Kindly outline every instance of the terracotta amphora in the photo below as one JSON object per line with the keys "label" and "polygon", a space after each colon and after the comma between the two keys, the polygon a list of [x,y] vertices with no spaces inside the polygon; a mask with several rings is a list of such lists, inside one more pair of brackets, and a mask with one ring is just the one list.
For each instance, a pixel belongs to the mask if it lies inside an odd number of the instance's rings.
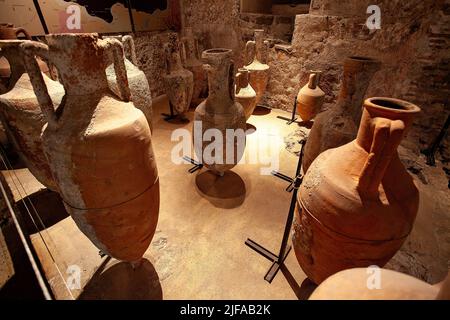
{"label": "terracotta amphora", "polygon": [[181,53],[181,46],[176,33],[171,33],[168,37],[168,41],[165,45],[166,69],[166,74],[163,75],[167,94],[170,102],[173,108],[174,113],[182,120],[187,120],[185,113],[188,111],[192,100],[194,87],[194,77],[192,72],[184,68]]}
{"label": "terracotta amphora", "polygon": [[246,59],[251,63],[244,67],[250,72],[250,83],[256,92],[257,96],[256,103],[259,104],[266,90],[269,78],[269,74],[270,68],[266,61],[268,45],[264,39],[265,31],[259,29],[254,31],[255,40],[248,41],[246,45]]}
{"label": "terracotta amphora", "polygon": [[0,23],[0,39],[3,40],[11,40],[18,39],[20,35],[23,35],[27,40],[31,40],[31,36],[30,35],[24,28],[18,27],[14,27],[14,25],[10,23]]}
{"label": "terracotta amphora", "polygon": [[232,50],[228,49],[217,48],[204,51],[202,55],[208,75],[209,91],[209,97],[199,105],[195,110],[194,135],[194,148],[197,156],[201,163],[217,175],[223,176],[225,172],[231,169],[239,162],[243,155],[245,150],[246,137],[245,133],[246,127],[246,121],[243,107],[237,102],[235,102],[234,92],[234,65],[232,61]]}
{"label": "terracotta amphora", "polygon": [[310,74],[308,83],[303,87],[300,90],[297,96],[297,112],[304,122],[309,121],[313,119],[320,112],[324,102],[325,94],[322,90],[318,85],[320,80],[320,72],[316,71],[312,71]]}
{"label": "terracotta amphora", "polygon": [[[136,56],[134,40],[130,35],[107,37],[105,38],[115,38],[122,42],[125,54],[125,63],[130,91],[132,100],[135,106],[143,112],[146,117],[151,130],[153,129],[152,120],[152,99],[151,92],[147,78],[145,74],[138,66],[137,58]],[[106,70],[106,72],[110,89],[115,93],[120,96],[120,92],[115,75],[113,60],[113,56],[109,50],[108,57],[111,63]]]}
{"label": "terracotta amphora", "polygon": [[206,97],[207,93],[207,77],[206,72],[203,67],[203,64],[200,59],[200,53],[197,40],[194,36],[193,31],[191,27],[186,27],[184,30],[184,34],[182,38],[181,37],[183,59],[184,63],[184,67],[193,73],[194,80],[194,84],[193,95],[191,104],[196,106]]}
{"label": "terracotta amphora", "polygon": [[[43,150],[41,139],[41,132],[46,120],[42,113],[28,74],[26,73],[22,48],[20,47],[22,43],[29,42],[28,40],[0,40],[0,56],[3,56],[8,62],[11,69],[11,73],[8,80],[7,93],[0,95],[0,115],[9,140],[25,165],[29,168],[30,172],[46,187],[54,191],[58,191],[57,186],[53,179],[52,174]],[[55,104],[59,104],[64,94],[64,88],[60,83],[52,80],[43,73],[39,73],[48,88],[48,92]]]}
{"label": "terracotta amphora", "polygon": [[312,300],[450,300],[450,272],[444,281],[435,285],[432,285],[408,275],[394,271],[385,269],[370,267],[372,268],[357,268],[345,270],[329,277],[313,292],[309,299]]}
{"label": "terracotta amphora", "polygon": [[304,172],[306,172],[316,157],[321,153],[331,148],[339,147],[355,139],[358,129],[358,125],[361,117],[363,100],[367,89],[373,76],[380,68],[380,62],[371,58],[361,57],[350,57],[345,60],[344,65],[344,73],[340,91],[336,105],[324,112],[317,115],[305,146],[305,151],[302,163]]}
{"label": "terracotta amphora", "polygon": [[[13,24],[7,23],[0,23],[0,40],[15,40],[19,39],[20,34],[27,40],[31,40],[30,34],[23,28],[16,28]],[[10,67],[7,60],[0,56],[0,94],[7,92],[8,83],[7,83],[10,79],[11,72]],[[41,70],[48,75],[50,75],[48,67],[44,61],[38,60]]]}
{"label": "terracotta amphora", "polygon": [[253,113],[256,106],[256,92],[252,87],[249,82],[249,71],[244,68],[239,68],[236,77],[236,83],[235,100],[242,105],[245,114],[246,122]]}
{"label": "terracotta amphora", "polygon": [[[96,34],[53,34],[45,37],[49,46],[37,43],[26,43],[22,44],[26,54],[26,66],[43,113],[48,121],[42,132],[43,146],[56,182],[67,209],[82,232],[104,253],[117,259],[134,263],[140,260],[151,242],[157,225],[159,209],[159,182],[155,156],[153,152],[150,129],[144,114],[130,102],[131,95],[128,85],[122,44],[118,40],[112,39],[100,40]],[[60,106],[55,110],[36,63],[35,56],[46,57],[57,69],[66,93]],[[123,101],[110,91],[105,71],[109,63],[105,50],[112,50],[117,82]]]}
{"label": "terracotta amphora", "polygon": [[421,111],[418,107],[408,102],[390,98],[370,98],[365,101],[363,114],[356,140],[338,148],[330,149],[322,153],[313,163],[306,174],[298,195],[293,242],[297,258],[303,270],[311,280],[318,284],[331,275],[344,269],[374,265],[384,266],[400,248],[411,231],[418,210],[419,194],[412,178],[401,163],[397,152],[397,148],[414,118]]}

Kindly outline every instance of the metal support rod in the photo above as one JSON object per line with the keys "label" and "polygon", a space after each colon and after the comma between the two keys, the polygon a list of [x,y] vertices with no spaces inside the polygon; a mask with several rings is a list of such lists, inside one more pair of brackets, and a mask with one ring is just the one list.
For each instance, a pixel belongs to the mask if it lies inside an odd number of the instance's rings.
{"label": "metal support rod", "polygon": [[170,114],[164,113],[161,114],[164,118],[165,121],[169,121],[174,119],[178,116],[174,113],[174,109],[172,104],[169,100],[169,106]]}
{"label": "metal support rod", "polygon": [[290,125],[296,122],[298,118],[296,117],[297,103],[297,97],[295,97],[295,99],[292,113],[291,118],[289,118],[281,116],[277,116],[277,118],[284,120],[285,120],[288,122],[285,124]]}
{"label": "metal support rod", "polygon": [[2,182],[0,180],[0,189],[12,218],[21,241],[29,260],[37,280],[45,299],[48,300],[52,300],[52,297],[46,285],[44,278],[41,273],[28,243],[25,236],[18,219],[13,209],[6,192]]}
{"label": "metal support rod", "polygon": [[[275,255],[251,239],[247,239],[245,244],[269,260],[273,262],[272,266],[266,274],[264,279],[270,283],[272,282],[291,250],[291,246],[288,246],[289,236],[293,221],[296,206],[298,190],[300,188],[303,178],[301,171],[302,162],[304,151],[304,146],[306,143],[306,138],[299,142],[302,145],[296,170],[296,175],[294,179],[291,179],[291,183],[287,189],[289,191],[293,191],[283,236],[278,255]],[[281,179],[285,180],[286,175],[279,174],[282,176]]]}
{"label": "metal support rod", "polygon": [[132,32],[135,33],[136,33],[134,20],[132,11],[131,2],[130,0],[126,0],[128,8],[129,17],[131,26],[132,28]]}
{"label": "metal support rod", "polygon": [[427,159],[426,163],[430,166],[435,166],[435,154],[437,151],[441,143],[444,139],[448,132],[448,131],[450,124],[450,115],[449,115],[444,125],[439,134],[436,138],[427,149],[421,151],[425,155],[426,155]]}
{"label": "metal support rod", "polygon": [[187,156],[183,156],[183,159],[188,162],[195,165],[191,168],[187,171],[192,174],[193,173],[203,168],[203,164],[198,162],[191,158]]}
{"label": "metal support rod", "polygon": [[49,34],[49,31],[45,21],[45,19],[41,10],[38,0],[33,0],[34,5],[41,23],[42,26],[45,34]]}

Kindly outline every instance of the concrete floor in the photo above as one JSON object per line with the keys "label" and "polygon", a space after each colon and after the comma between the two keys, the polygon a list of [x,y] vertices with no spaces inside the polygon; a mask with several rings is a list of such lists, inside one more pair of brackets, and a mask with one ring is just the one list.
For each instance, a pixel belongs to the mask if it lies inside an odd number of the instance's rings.
{"label": "concrete floor", "polygon": [[[271,263],[247,247],[244,243],[247,238],[252,238],[274,252],[278,251],[288,210],[291,195],[285,191],[288,183],[268,175],[261,175],[262,164],[240,164],[220,180],[215,179],[204,169],[193,174],[186,171],[193,166],[189,164],[174,165],[171,160],[171,149],[178,143],[170,141],[173,129],[182,128],[191,129],[192,123],[186,124],[168,123],[162,120],[160,114],[168,109],[167,100],[163,97],[154,101],[154,127],[153,140],[159,171],[161,187],[161,203],[159,221],[156,234],[145,256],[145,264],[134,270],[127,264],[99,256],[98,251],[80,231],[59,205],[41,206],[47,217],[53,217],[53,221],[44,221],[45,228],[37,226],[42,231],[31,235],[33,244],[54,294],[57,299],[285,299],[306,299],[314,287],[305,277],[292,251],[286,261],[286,268],[281,271],[271,285],[263,279]],[[248,122],[258,130],[247,137],[246,157],[252,149],[267,151],[269,147],[275,147],[280,158],[279,169],[288,175],[294,174],[298,158],[284,148],[283,138],[298,129],[298,125],[287,126],[284,121],[277,119],[277,115],[290,116],[285,111],[273,110],[268,113],[252,116]],[[68,290],[66,286],[75,265],[81,270],[81,289]],[[27,195],[43,188],[29,175],[20,179],[26,182]],[[429,212],[422,212],[418,217],[423,217]],[[17,173],[26,176],[26,171]],[[450,208],[447,202],[443,208]]]}
{"label": "concrete floor", "polygon": [[[270,262],[247,247],[244,242],[249,237],[264,245],[271,251],[278,251],[289,206],[290,194],[285,191],[287,183],[269,175],[261,175],[260,168],[269,166],[256,163],[239,165],[218,181],[204,169],[193,174],[186,172],[193,166],[189,164],[174,165],[171,160],[171,150],[178,142],[171,142],[171,135],[174,129],[183,128],[191,130],[192,124],[168,123],[162,120],[160,113],[168,110],[167,100],[163,97],[154,101],[154,126],[153,141],[158,165],[161,187],[161,203],[158,227],[151,245],[145,255],[146,262],[135,271],[127,264],[99,256],[98,251],[78,229],[71,218],[67,217],[50,226],[45,223],[46,229],[32,235],[32,241],[56,298],[60,299],[83,298],[178,299],[297,299],[306,296],[311,288],[308,281],[300,288],[305,277],[292,252],[286,260],[286,269],[279,273],[271,285],[263,277],[270,266]],[[257,131],[247,137],[246,160],[250,151],[263,150],[268,155],[269,146],[275,147],[280,159],[279,169],[289,175],[294,175],[297,158],[284,149],[283,138],[296,127],[286,126],[284,121],[277,119],[277,115],[290,116],[285,111],[273,110],[267,114],[252,116],[249,122]],[[74,265],[79,266],[81,271],[81,289],[68,291],[62,279],[70,280],[69,267]],[[35,180],[21,176],[20,181],[26,181],[27,195],[41,188]],[[54,215],[65,216],[57,211]],[[194,117],[192,111],[188,118]]]}

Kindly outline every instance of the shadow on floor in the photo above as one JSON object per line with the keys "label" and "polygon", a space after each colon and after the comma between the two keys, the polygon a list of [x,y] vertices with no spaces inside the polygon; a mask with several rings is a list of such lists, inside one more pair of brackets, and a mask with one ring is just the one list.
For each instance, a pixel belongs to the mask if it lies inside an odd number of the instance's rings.
{"label": "shadow on floor", "polygon": [[299,120],[296,122],[299,127],[303,127],[309,129],[311,129],[314,123],[313,121],[305,121]]}
{"label": "shadow on floor", "polygon": [[110,267],[105,270],[105,266],[111,258],[108,257],[86,285],[79,297],[79,300],[163,300],[163,293],[158,274],[150,261],[143,259],[142,263],[134,269],[130,263],[124,262],[120,262]]}
{"label": "shadow on floor", "polygon": [[0,270],[3,274],[0,275],[0,300],[44,300],[44,297],[26,252],[16,228],[11,218],[2,221],[0,233]]}
{"label": "shadow on floor", "polygon": [[244,202],[246,194],[246,188],[245,183],[239,175],[231,171],[228,171],[221,177],[208,170],[209,171],[204,171],[196,175],[195,179],[197,190],[201,196],[207,199],[210,203],[219,208],[230,209],[238,207]]}
{"label": "shadow on floor", "polygon": [[271,113],[271,109],[260,106],[256,106],[256,108],[254,110],[253,115],[258,116],[263,116]]}
{"label": "shadow on floor", "polygon": [[281,270],[287,281],[291,287],[295,294],[299,300],[307,300],[313,292],[317,287],[317,285],[315,284],[308,278],[305,279],[300,286],[285,265],[283,265],[282,267],[281,265]]}
{"label": "shadow on floor", "polygon": [[[65,208],[62,200],[58,193],[45,189],[28,196],[21,201],[17,202],[17,206],[25,224],[26,229],[31,233],[44,230],[44,229],[52,226],[69,216]],[[37,210],[34,212],[33,206]],[[30,212],[33,218],[31,220]],[[38,230],[35,230],[37,226]]]}

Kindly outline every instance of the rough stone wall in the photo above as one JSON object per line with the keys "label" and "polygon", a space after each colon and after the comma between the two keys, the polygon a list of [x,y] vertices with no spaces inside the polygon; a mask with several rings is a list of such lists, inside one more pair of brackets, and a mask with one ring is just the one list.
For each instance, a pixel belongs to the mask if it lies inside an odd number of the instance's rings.
{"label": "rough stone wall", "polygon": [[169,32],[144,32],[140,33],[137,33],[134,37],[136,53],[139,68],[144,72],[147,78],[153,97],[156,97],[165,93],[162,77],[165,72],[165,58],[163,45],[167,41]]}
{"label": "rough stone wall", "polygon": [[[450,10],[450,1],[417,0],[365,1],[356,0],[343,3],[329,0],[314,0],[311,5],[310,14],[297,16],[292,44],[285,51],[275,47],[270,53],[271,76],[265,101],[273,107],[289,110],[299,89],[307,82],[308,70],[317,69],[324,71],[320,86],[327,94],[325,109],[335,102],[339,90],[342,73],[342,63],[346,56],[357,55],[371,56],[382,61],[383,67],[375,76],[368,90],[367,96],[390,96],[408,100],[419,105],[424,111],[416,122],[405,144],[409,148],[417,150],[424,147],[437,135],[449,112],[448,99],[450,91],[449,78]],[[365,25],[367,17],[366,10],[369,4],[378,4],[382,11],[382,23],[380,31],[371,32]],[[450,156],[448,137],[446,143],[441,149],[443,157],[448,161]]]}
{"label": "rough stone wall", "polygon": [[[339,92],[342,73],[342,64],[345,57],[353,55],[364,55],[377,58],[383,63],[383,67],[375,76],[367,92],[367,96],[381,95],[400,98],[418,104],[423,110],[403,145],[417,152],[426,147],[438,134],[450,109],[448,102],[450,91],[450,54],[450,0],[351,0],[347,1],[315,0],[311,2],[310,13],[296,16],[292,42],[289,44],[272,46],[269,55],[269,64],[271,68],[271,76],[264,102],[272,107],[291,110],[295,96],[300,88],[307,82],[309,69],[318,69],[324,71],[320,86],[327,93],[325,109],[333,105]],[[268,15],[240,14],[240,0],[184,0],[184,12],[185,24],[193,27],[196,34],[200,39],[202,49],[214,47],[225,47],[235,50],[235,60],[239,66],[243,64],[243,54],[245,42],[252,38],[252,29],[257,28],[264,28],[271,37],[279,38],[281,43],[287,38],[289,21],[288,17],[278,18]],[[381,29],[373,32],[366,28],[367,6],[377,4],[381,9]],[[450,163],[450,139],[448,135],[440,149],[440,159]]]}
{"label": "rough stone wall", "polygon": [[245,44],[243,40],[242,33],[239,22],[239,16],[240,0],[183,0],[184,19],[185,25],[193,28],[194,33],[199,40],[200,50],[212,48],[225,48],[232,49],[235,54],[235,60],[238,65],[241,63],[241,54]]}

